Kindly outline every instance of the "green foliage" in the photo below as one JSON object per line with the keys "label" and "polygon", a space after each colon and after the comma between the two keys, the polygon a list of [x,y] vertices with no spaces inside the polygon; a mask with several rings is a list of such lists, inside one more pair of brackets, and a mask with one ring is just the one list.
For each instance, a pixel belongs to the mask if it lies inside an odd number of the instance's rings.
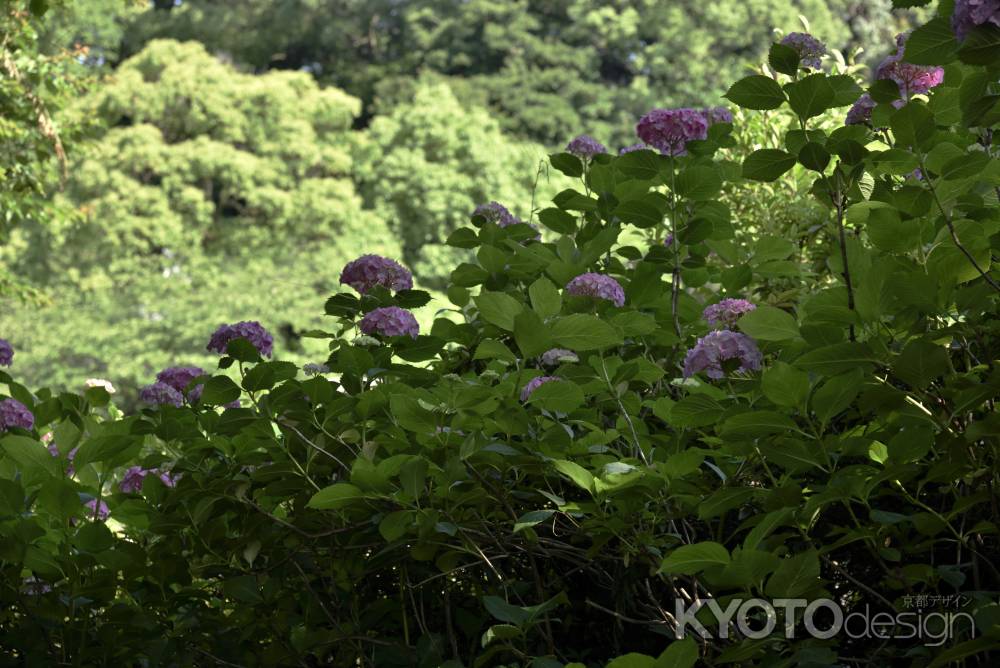
{"label": "green foliage", "polygon": [[490,201],[507,202],[512,212],[526,221],[531,214],[532,194],[540,202],[555,193],[545,175],[538,175],[539,169],[546,157],[540,146],[511,140],[502,133],[497,120],[484,110],[463,108],[446,83],[423,80],[418,82],[411,101],[401,102],[385,115],[374,119],[367,133],[356,173],[366,200],[402,243],[404,257],[422,279],[439,283],[466,254],[444,245],[451,232],[467,223],[474,207]]}
{"label": "green foliage", "polygon": [[628,145],[636,118],[653,106],[711,105],[741,73],[744,63],[763,59],[774,30],[801,30],[800,15],[834,48],[850,51],[864,46],[875,58],[912,19],[912,14],[890,14],[889,0],[793,0],[725,0],[708,4],[685,0],[631,0],[613,3],[579,0],[539,4],[491,0],[456,3],[448,0],[354,0],[331,5],[314,0],[256,0],[224,1],[187,0],[175,8],[169,2],[140,16],[128,32],[126,50],[137,51],[151,38],[159,36],[197,40],[257,70],[310,68],[320,77],[364,99],[368,116],[387,113],[411,97],[416,74],[431,71],[448,77],[460,100],[489,105],[508,132],[555,147],[581,132]]}

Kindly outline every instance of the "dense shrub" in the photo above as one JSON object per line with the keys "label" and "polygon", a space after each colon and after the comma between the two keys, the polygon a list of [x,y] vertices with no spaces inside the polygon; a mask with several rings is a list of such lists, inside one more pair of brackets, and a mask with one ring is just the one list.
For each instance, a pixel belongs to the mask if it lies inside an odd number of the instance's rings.
{"label": "dense shrub", "polygon": [[[160,404],[123,416],[98,381],[81,395],[30,391],[4,372],[11,405],[4,411],[0,466],[0,640],[5,664],[280,665],[635,667],[714,665],[987,665],[1000,648],[996,522],[999,275],[992,264],[1000,245],[1000,161],[995,156],[1000,28],[981,20],[955,41],[948,7],[913,34],[868,88],[870,117],[826,131],[813,121],[831,108],[846,113],[863,92],[852,76],[818,71],[789,43],[771,46],[771,76],[752,74],[731,86],[727,99],[748,110],[790,108],[799,123],[778,143],[742,156],[738,170],[725,155],[737,147],[731,124],[703,111],[650,112],[639,134],[671,155],[641,148],[617,156],[553,154],[551,166],[578,182],[536,215],[552,240],[540,240],[531,225],[477,212],[447,243],[475,255],[451,272],[447,309],[421,332],[408,312],[428,307],[431,296],[386,273],[326,301],[328,357],[303,375],[255,326],[221,330],[208,345],[224,350],[216,372],[144,396]],[[834,600],[846,610],[937,611],[930,599],[960,594],[962,612],[943,643],[837,634],[829,638],[771,635],[676,639],[676,603],[711,598],[724,607],[735,598]],[[827,212],[808,259],[780,236],[744,234],[719,194],[725,188],[773,181],[798,165],[812,173],[811,193]],[[779,306],[755,298],[776,278],[802,286]],[[913,81],[942,81],[914,95]],[[207,344],[218,322],[199,328]],[[801,631],[801,609],[786,620]]]}

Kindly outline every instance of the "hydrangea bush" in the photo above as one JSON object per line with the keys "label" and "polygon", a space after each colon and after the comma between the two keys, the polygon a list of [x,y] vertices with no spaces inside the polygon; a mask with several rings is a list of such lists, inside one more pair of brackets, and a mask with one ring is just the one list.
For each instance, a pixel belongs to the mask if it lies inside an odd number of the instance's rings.
{"label": "hydrangea bush", "polygon": [[[864,84],[812,60],[813,42],[802,37],[772,46],[767,69],[736,82],[726,96],[743,114],[790,108],[795,120],[771,145],[737,153],[730,116],[691,109],[653,110],[636,124],[642,146],[620,153],[555,153],[550,164],[579,183],[521,222],[503,225],[502,207],[479,211],[447,240],[475,258],[456,267],[430,327],[421,332],[412,313],[431,304],[401,265],[364,258],[344,269],[346,289],[325,302],[329,326],[305,334],[329,342],[329,357],[302,370],[285,360],[263,323],[247,321],[218,328],[207,347],[220,355],[217,369],[171,368],[159,373],[141,412],[122,416],[100,383],[78,394],[31,391],[16,381],[17,361],[0,374],[0,570],[0,646],[3,665],[174,665],[591,668],[723,666],[990,665],[1000,651],[997,501],[1000,379],[999,167],[994,132],[1000,118],[1000,30],[988,2],[949,3],[892,51],[892,67],[931,70],[936,84],[916,89],[889,76]],[[748,599],[833,599],[847,612],[941,612],[932,601],[952,600],[961,612],[943,639],[806,634],[802,609],[790,609],[760,638],[711,625],[707,606],[696,615],[714,635],[679,634],[678,603]],[[793,170],[810,176],[812,196],[828,211],[805,262],[788,239],[745,234],[720,193],[761,188]],[[829,131],[816,127],[821,113],[847,114],[865,94],[867,113]],[[772,288],[781,280],[797,283],[790,294]],[[767,629],[768,620],[752,613],[750,626]]]}

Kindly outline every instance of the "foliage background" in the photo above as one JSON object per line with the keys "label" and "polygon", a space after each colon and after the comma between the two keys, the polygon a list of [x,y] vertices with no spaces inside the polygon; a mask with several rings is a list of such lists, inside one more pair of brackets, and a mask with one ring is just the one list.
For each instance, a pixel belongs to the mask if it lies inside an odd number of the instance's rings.
{"label": "foliage background", "polygon": [[[881,57],[895,32],[921,16],[921,10],[892,11],[889,0],[669,2],[665,0],[522,2],[423,0],[253,0],[241,2],[89,0],[59,3],[41,20],[31,19],[23,3],[9,3],[5,20],[20,26],[16,55],[25,71],[39,73],[34,89],[50,109],[67,155],[65,185],[60,187],[59,164],[16,90],[4,91],[5,117],[22,121],[0,135],[38,154],[20,173],[6,172],[0,193],[30,190],[35,196],[3,199],[5,240],[0,250],[3,308],[0,327],[21,352],[19,362],[28,384],[76,388],[87,376],[107,376],[130,397],[163,365],[205,360],[204,344],[192,333],[197,322],[258,318],[286,335],[282,354],[297,362],[313,361],[322,348],[297,334],[316,326],[314,318],[345,261],[367,251],[398,257],[415,269],[420,286],[440,290],[451,267],[469,254],[442,243],[478,203],[497,199],[523,218],[568,183],[548,169],[543,156],[584,131],[613,147],[634,143],[633,120],[653,106],[712,105],[743,69],[760,61],[773,34],[802,28],[803,21],[852,61]],[[791,176],[763,203],[744,198],[740,214],[747,230],[766,223],[808,229],[811,205]],[[767,123],[752,120],[743,139],[749,145],[767,143]],[[162,340],[159,351],[133,344]],[[448,304],[437,298],[422,317]]]}

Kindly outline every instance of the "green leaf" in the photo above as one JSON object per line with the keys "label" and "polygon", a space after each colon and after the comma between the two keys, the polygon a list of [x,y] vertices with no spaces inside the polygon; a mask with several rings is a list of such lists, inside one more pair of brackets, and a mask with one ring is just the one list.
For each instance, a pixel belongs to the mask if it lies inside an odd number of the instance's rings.
{"label": "green leaf", "polygon": [[762,390],[767,398],[776,404],[788,407],[803,406],[809,394],[810,384],[807,374],[782,361],[776,361],[773,365],[764,371],[761,381]]}
{"label": "green leaf", "polygon": [[566,460],[552,460],[552,464],[556,470],[566,476],[571,480],[579,487],[593,494],[595,493],[594,477],[589,471],[574,462]]}
{"label": "green leaf", "polygon": [[200,399],[200,403],[210,405],[221,405],[233,402],[239,398],[241,394],[240,388],[232,379],[227,376],[213,376],[204,384],[204,388]]}
{"label": "green leaf", "polygon": [[344,508],[358,503],[367,497],[358,487],[348,483],[341,482],[327,487],[315,493],[310,499],[307,506],[319,510],[330,510]]}
{"label": "green leaf", "polygon": [[582,176],[584,169],[581,161],[577,156],[565,152],[549,155],[550,161],[553,167],[569,177],[576,178]]}
{"label": "green leaf", "polygon": [[535,312],[543,319],[560,313],[562,306],[562,298],[560,292],[552,282],[545,277],[541,277],[529,286],[529,294],[532,306]]}
{"label": "green leaf", "polygon": [[731,438],[735,437],[754,438],[771,434],[793,431],[798,431],[797,425],[788,416],[772,411],[754,411],[735,415],[727,419],[722,425],[721,434],[723,438]]}
{"label": "green leaf", "polygon": [[658,658],[656,663],[655,668],[694,668],[699,657],[699,650],[692,635],[683,639],[671,642]]}
{"label": "green leaf", "polygon": [[659,224],[663,221],[663,214],[649,197],[641,199],[628,200],[620,204],[615,210],[615,214],[625,223],[634,225],[640,228],[652,228]]}
{"label": "green leaf", "polygon": [[808,169],[818,172],[822,174],[830,162],[831,156],[824,146],[816,142],[810,141],[804,145],[798,154],[798,162]]}
{"label": "green leaf", "polygon": [[514,319],[523,310],[523,305],[517,300],[506,293],[494,292],[485,292],[473,298],[483,319],[508,331],[514,331]]}
{"label": "green leaf", "polygon": [[785,85],[785,89],[790,106],[801,119],[807,119],[820,115],[834,104],[834,90],[823,73],[816,73]]}
{"label": "green leaf", "polygon": [[989,155],[982,151],[974,151],[964,155],[959,156],[945,163],[940,172],[940,178],[944,180],[952,180],[970,177],[981,173],[985,171],[990,162]]}
{"label": "green leaf", "polygon": [[101,462],[111,465],[118,463],[123,463],[139,452],[142,442],[141,438],[125,434],[113,434],[94,437],[84,442],[79,448],[74,457],[73,464],[78,471],[90,463]]}
{"label": "green leaf", "polygon": [[702,166],[694,166],[683,170],[676,177],[675,185],[676,193],[680,196],[695,201],[702,201],[714,199],[722,189],[722,179],[718,171],[714,168]]}
{"label": "green leaf", "polygon": [[780,85],[772,78],[761,75],[752,75],[735,82],[724,96],[742,108],[758,110],[767,110],[779,108],[786,101],[786,96]]}
{"label": "green leaf", "polygon": [[959,59],[964,63],[971,65],[995,66],[1000,65],[1000,27],[988,23],[970,30],[958,51]]}
{"label": "green leaf", "polygon": [[854,369],[843,374],[830,378],[816,391],[812,398],[812,408],[824,426],[829,420],[848,408],[858,396],[863,383],[863,372],[859,369]]}
{"label": "green leaf", "polygon": [[923,389],[935,379],[948,373],[950,369],[950,364],[948,354],[945,348],[922,339],[917,339],[908,343],[901,354],[892,362],[892,368],[894,375],[917,389]]}
{"label": "green leaf", "polygon": [[560,234],[573,234],[576,230],[577,218],[571,214],[557,208],[547,208],[539,212],[538,217],[541,224],[550,229]]}
{"label": "green leaf", "polygon": [[724,546],[716,542],[710,541],[681,546],[675,549],[664,559],[659,570],[660,573],[691,575],[716,566],[724,566],[731,562],[730,555]]}
{"label": "green leaf", "polygon": [[24,436],[14,435],[9,435],[0,440],[0,446],[7,457],[16,462],[22,471],[43,471],[54,476],[60,475],[59,460],[51,455],[45,446],[36,440]]}
{"label": "green leaf", "polygon": [[526,309],[515,317],[514,337],[518,346],[525,358],[535,357],[554,346],[548,329],[534,310]]}
{"label": "green leaf", "polygon": [[614,658],[606,664],[605,668],[657,668],[657,661],[652,657],[637,653],[631,653]]}
{"label": "green leaf", "polygon": [[877,361],[868,345],[860,342],[845,342],[822,347],[806,353],[795,360],[794,365],[802,370],[828,376],[833,376],[857,368],[868,369],[873,362]]}
{"label": "green leaf", "polygon": [[773,43],[769,49],[768,60],[769,65],[777,72],[791,76],[797,75],[800,60],[800,56],[797,50],[787,45],[779,43]]}
{"label": "green leaf", "polygon": [[622,340],[621,334],[610,325],[593,315],[581,314],[574,314],[557,319],[551,329],[552,339],[560,346],[576,351],[596,350],[620,344]]}
{"label": "green leaf", "polygon": [[417,499],[421,497],[424,491],[428,464],[427,460],[418,456],[411,458],[401,466],[399,475],[402,488],[405,493],[412,499]]}
{"label": "green leaf", "polygon": [[542,522],[546,521],[557,511],[548,509],[546,510],[539,510],[527,512],[520,517],[515,524],[513,529],[513,533],[517,533],[527,528],[533,527]]}
{"label": "green leaf", "polygon": [[821,584],[819,558],[818,554],[814,549],[783,560],[769,580],[765,588],[765,593],[774,598],[794,598],[802,595]]}
{"label": "green leaf", "polygon": [[517,358],[509,348],[502,342],[492,339],[484,339],[477,347],[472,359],[478,360],[483,359],[487,360],[498,359],[511,363],[516,363]]}
{"label": "green leaf", "polygon": [[799,329],[794,317],[785,311],[769,305],[760,305],[755,310],[748,312],[741,317],[738,322],[740,330],[755,339],[766,341],[782,341],[799,338]]}
{"label": "green leaf", "polygon": [[669,422],[672,426],[681,427],[699,427],[716,423],[724,412],[723,407],[713,399],[704,394],[691,394],[679,400],[671,409]]}
{"label": "green leaf", "polygon": [[943,65],[954,60],[958,47],[951,24],[950,20],[939,16],[912,31],[906,42],[903,60],[908,63],[919,65]]}
{"label": "green leaf", "polygon": [[544,383],[534,390],[530,396],[527,403],[545,410],[567,413],[571,412],[583,404],[584,400],[584,395],[580,387],[572,381],[561,380]]}
{"label": "green leaf", "polygon": [[759,149],[747,156],[742,165],[742,174],[744,178],[761,181],[773,181],[794,167],[797,161],[797,156],[778,149]]}

